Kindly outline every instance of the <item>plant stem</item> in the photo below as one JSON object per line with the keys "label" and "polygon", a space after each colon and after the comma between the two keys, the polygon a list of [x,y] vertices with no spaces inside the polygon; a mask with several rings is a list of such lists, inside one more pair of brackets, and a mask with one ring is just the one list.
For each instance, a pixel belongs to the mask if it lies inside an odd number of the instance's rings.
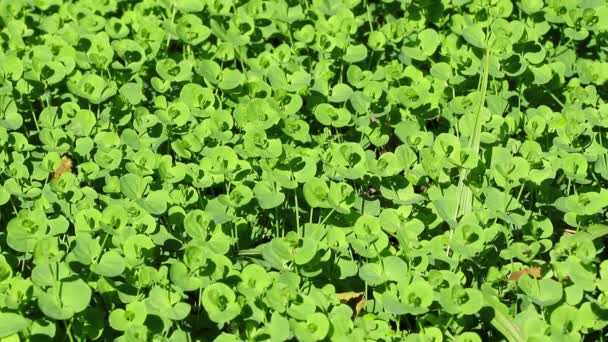
{"label": "plant stem", "polygon": [[311,208],[310,211],[309,219],[309,223],[312,224],[313,222],[313,214],[314,208]]}
{"label": "plant stem", "polygon": [[[490,50],[487,46],[486,48],[484,58],[484,64],[481,76],[479,105],[475,117],[475,121],[473,133],[469,141],[469,147],[474,154],[479,154],[480,144],[480,139],[482,127],[482,123],[481,114],[484,107],[487,90],[489,70]],[[470,170],[462,168],[460,172],[457,192],[458,196],[457,204],[453,214],[453,222],[456,222],[459,215],[466,215],[472,211],[472,202],[473,198],[472,190],[464,184]],[[454,227],[450,227],[450,235],[449,240],[452,240],[454,231]],[[449,244],[445,255],[449,255],[450,249]]]}
{"label": "plant stem", "polygon": [[298,235],[298,236],[302,236],[301,231],[299,215],[299,206],[298,199],[297,188],[295,192],[294,190],[295,213],[296,223],[296,227]]}
{"label": "plant stem", "polygon": [[73,337],[71,333],[71,327],[73,320],[74,319],[70,319],[69,323],[66,323],[64,320],[64,324],[66,327],[66,336],[70,342],[72,342],[74,341]]}
{"label": "plant stem", "polygon": [[335,208],[332,208],[330,212],[328,213],[320,223],[321,225],[325,223],[331,216],[335,211]]}
{"label": "plant stem", "polygon": [[29,103],[30,110],[37,132],[40,133],[40,130],[36,115],[34,112],[31,102],[27,102]]}

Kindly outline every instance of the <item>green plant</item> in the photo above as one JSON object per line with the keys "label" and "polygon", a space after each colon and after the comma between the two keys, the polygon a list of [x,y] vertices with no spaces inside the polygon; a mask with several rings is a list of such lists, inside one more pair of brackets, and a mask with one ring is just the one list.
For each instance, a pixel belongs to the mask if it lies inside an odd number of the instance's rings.
{"label": "green plant", "polygon": [[603,243],[608,232],[608,88],[608,3],[604,0],[338,0],[273,1],[203,0],[0,0],[0,341],[315,341],[602,341],[608,321],[608,264]]}

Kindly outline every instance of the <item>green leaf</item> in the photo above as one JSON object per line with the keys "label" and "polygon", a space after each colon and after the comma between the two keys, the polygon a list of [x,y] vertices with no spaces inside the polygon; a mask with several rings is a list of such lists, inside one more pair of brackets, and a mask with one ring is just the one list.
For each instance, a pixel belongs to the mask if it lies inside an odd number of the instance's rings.
{"label": "green leaf", "polygon": [[270,338],[272,342],[280,342],[284,341],[288,339],[290,335],[290,328],[288,319],[282,316],[277,312],[273,312],[271,318],[269,329]]}
{"label": "green leaf", "polygon": [[240,313],[241,309],[236,300],[235,294],[230,287],[222,283],[214,283],[205,288],[202,294],[202,303],[210,318],[213,322],[220,323],[226,322],[231,320],[237,316]]}
{"label": "green leaf", "polygon": [[373,286],[381,284],[385,282],[385,278],[381,266],[377,264],[373,263],[367,263],[360,267],[359,272],[359,277],[370,285]]}
{"label": "green leaf", "polygon": [[18,109],[15,101],[7,96],[0,94],[0,101],[3,105],[3,107],[0,107],[0,127],[2,127],[11,130],[16,130],[20,128],[23,124],[23,120],[22,116],[18,113]]}
{"label": "green leaf", "polygon": [[5,258],[4,255],[0,255],[0,283],[4,282],[8,280],[12,277],[12,272],[13,274],[12,268],[8,263]]}
{"label": "green leaf", "polygon": [[404,260],[396,256],[389,256],[382,260],[384,271],[388,280],[392,280],[397,282],[401,280],[408,271],[408,266]]}
{"label": "green leaf", "polygon": [[153,191],[149,192],[147,196],[142,200],[138,200],[138,203],[151,214],[156,215],[162,215],[167,209],[167,202],[168,194],[164,191],[161,190],[157,191]]}
{"label": "green leaf", "polygon": [[542,9],[544,5],[543,0],[524,0],[519,3],[519,7],[527,14],[532,14],[538,12]]}
{"label": "green leaf", "polygon": [[552,331],[554,334],[561,333],[567,334],[577,332],[582,328],[583,322],[579,319],[576,318],[579,317],[579,311],[574,307],[567,305],[562,305],[558,307],[551,313],[550,320]]}
{"label": "green leaf", "polygon": [[261,181],[256,183],[254,187],[253,192],[260,206],[264,209],[269,209],[274,208],[280,205],[285,199],[285,195],[279,191],[278,186],[274,183],[267,181]]}
{"label": "green leaf", "polygon": [[184,319],[190,312],[191,308],[189,304],[179,301],[180,297],[176,294],[163,289],[158,286],[156,286],[151,289],[148,297],[146,300],[146,307],[149,314],[154,314],[166,319],[178,321]]}
{"label": "green leaf", "polygon": [[99,263],[92,265],[91,269],[96,273],[103,276],[108,277],[115,277],[119,275],[124,271],[125,267],[125,263],[122,257],[118,252],[114,250],[109,251],[104,253],[100,258]]}
{"label": "green leaf", "polygon": [[439,34],[435,30],[431,29],[425,29],[418,34],[418,38],[420,41],[420,47],[423,53],[427,56],[431,56],[435,51],[441,42],[441,38]]}
{"label": "green leaf", "polygon": [[433,64],[430,71],[431,75],[435,78],[444,81],[449,81],[452,77],[452,70],[451,66],[447,63],[443,62],[438,62],[440,63]]}
{"label": "green leaf", "polygon": [[332,102],[344,102],[348,101],[353,92],[353,90],[347,85],[343,83],[340,83],[335,86],[332,89],[329,99]]}
{"label": "green leaf", "polygon": [[221,73],[220,81],[219,81],[218,85],[220,89],[227,90],[231,90],[235,88],[243,83],[245,78],[238,70],[230,69],[224,69]]}
{"label": "green leaf", "polygon": [[552,305],[560,301],[563,296],[563,289],[561,283],[551,279],[542,279],[538,280],[528,275],[525,275],[519,279],[518,284],[522,291],[528,296],[530,300],[539,305],[544,307]]}
{"label": "green leaf", "polygon": [[308,317],[305,322],[297,322],[294,328],[294,333],[299,340],[306,341],[318,341],[323,340],[328,333],[330,328],[330,324],[328,319],[323,313],[315,312]]}
{"label": "green leaf", "polygon": [[463,37],[466,41],[468,43],[478,48],[482,49],[486,47],[486,36],[482,27],[478,24],[472,24],[474,25],[469,25],[465,27],[462,33]]}
{"label": "green leaf", "polygon": [[356,195],[353,188],[348,184],[343,182],[337,183],[332,182],[330,185],[328,194],[327,199],[328,204],[339,213],[348,214],[356,199]]}
{"label": "green leaf", "polygon": [[458,204],[458,199],[455,197],[448,196],[446,197],[440,198],[432,202],[437,212],[441,218],[451,226],[455,225],[454,213]]}
{"label": "green leaf", "polygon": [[314,258],[317,253],[317,242],[311,239],[303,238],[301,246],[295,249],[294,262],[298,265],[304,265],[309,263]]}
{"label": "green leaf", "polygon": [[116,94],[118,89],[115,81],[107,81],[102,77],[95,74],[88,73],[83,75],[76,75],[69,79],[67,83],[70,90],[75,94],[87,100],[93,104],[100,104]]}
{"label": "green leaf", "polygon": [[205,2],[201,0],[176,0],[173,4],[177,10],[185,12],[199,12],[203,10],[205,6]]}
{"label": "green leaf", "polygon": [[364,44],[359,44],[357,45],[349,45],[344,56],[343,57],[344,61],[348,63],[356,63],[364,60],[367,56],[367,49]]}
{"label": "green leaf", "polygon": [[241,282],[236,286],[239,292],[249,296],[256,297],[262,295],[267,288],[271,285],[272,281],[270,276],[263,267],[255,264],[248,264],[242,271],[240,276]]}
{"label": "green leaf", "polygon": [[48,232],[48,221],[45,214],[41,211],[35,210],[29,213],[21,212],[24,214],[14,218],[9,221],[6,229],[7,231],[7,244],[13,249],[20,252],[33,252],[37,240],[45,236]]}
{"label": "green leaf", "polygon": [[206,240],[207,235],[209,230],[212,226],[212,216],[207,212],[203,211],[199,209],[195,209],[187,213],[184,219],[184,227],[186,231],[191,238],[202,240]]}
{"label": "green leaf", "polygon": [[145,101],[146,99],[142,92],[141,84],[137,83],[127,83],[122,85],[118,92],[126,99],[128,103],[132,105],[138,105],[141,101]]}
{"label": "green leaf", "polygon": [[0,338],[3,338],[21,331],[27,328],[30,324],[28,320],[20,315],[15,313],[0,312]]}
{"label": "green leaf", "polygon": [[226,205],[234,207],[240,207],[250,202],[253,197],[253,192],[249,187],[242,185],[238,185],[232,189],[229,195],[221,195],[219,198],[220,201]]}
{"label": "green leaf", "polygon": [[[70,319],[75,314],[83,311],[88,307],[92,294],[92,289],[82,280],[78,278],[74,279],[69,279],[59,282],[54,285],[47,291],[42,293],[38,298],[38,305],[40,309],[47,317],[58,320]],[[75,296],[76,292],[79,296]]]}
{"label": "green leaf", "polygon": [[415,315],[426,313],[434,300],[434,293],[430,284],[420,280],[404,286],[401,286],[399,290],[400,294],[400,300],[404,307],[407,313]]}
{"label": "green leaf", "polygon": [[142,198],[146,187],[146,185],[143,178],[131,173],[128,173],[120,178],[120,185],[121,191],[128,199],[135,200]]}
{"label": "green leaf", "polygon": [[71,252],[79,262],[85,265],[89,265],[98,257],[101,252],[101,248],[97,240],[93,239],[90,235],[86,234],[82,234],[76,238],[75,242],[75,246]]}
{"label": "green leaf", "polygon": [[323,103],[316,107],[314,111],[315,117],[319,122],[326,126],[341,127],[348,125],[351,120],[351,115],[346,109],[342,108],[336,108],[329,104]]}
{"label": "green leaf", "polygon": [[124,331],[128,330],[132,326],[136,326],[141,325],[144,323],[147,316],[147,311],[145,302],[132,302],[126,305],[126,310],[120,308],[113,310],[110,314],[108,319],[111,327],[116,330],[120,331]]}

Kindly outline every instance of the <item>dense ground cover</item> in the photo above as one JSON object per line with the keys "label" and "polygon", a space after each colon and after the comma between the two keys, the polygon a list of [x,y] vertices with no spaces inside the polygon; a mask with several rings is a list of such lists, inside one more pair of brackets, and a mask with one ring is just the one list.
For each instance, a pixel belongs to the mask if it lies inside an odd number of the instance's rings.
{"label": "dense ground cover", "polygon": [[605,0],[381,0],[276,0],[272,1],[202,0],[0,0],[0,341],[330,341],[602,341],[608,321],[608,261],[604,261],[608,194],[608,88],[608,7]]}

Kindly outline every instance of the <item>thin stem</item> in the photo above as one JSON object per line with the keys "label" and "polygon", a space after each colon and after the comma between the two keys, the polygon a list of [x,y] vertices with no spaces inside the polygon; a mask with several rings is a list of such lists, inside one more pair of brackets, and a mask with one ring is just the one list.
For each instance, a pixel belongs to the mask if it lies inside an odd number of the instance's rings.
{"label": "thin stem", "polygon": [[64,320],[64,324],[66,327],[66,336],[70,342],[73,342],[74,340],[72,336],[71,330],[71,326],[73,321],[71,318],[68,324]]}
{"label": "thin stem", "polygon": [[38,125],[38,123],[36,114],[34,112],[31,102],[27,102],[29,103],[30,111],[32,115],[33,120],[38,133],[40,133],[39,123]]}
{"label": "thin stem", "polygon": [[565,106],[563,102],[558,99],[556,95],[555,95],[551,92],[550,91],[548,92],[551,97],[563,108]]}
{"label": "thin stem", "polygon": [[[176,12],[175,6],[171,5],[172,11],[170,20],[172,24],[174,21],[174,19]],[[171,36],[169,35],[167,35],[166,49],[168,50],[170,44],[171,38]]]}
{"label": "thin stem", "polygon": [[[97,262],[101,256],[105,247],[107,240],[110,234],[106,233],[102,242],[101,247],[99,251],[93,260],[94,263],[98,263]],[[88,283],[90,280],[93,274],[92,270],[87,276],[86,282]]]}
{"label": "thin stem", "polygon": [[313,222],[313,212],[314,208],[311,208],[310,211],[309,219],[309,223],[312,224]]}
{"label": "thin stem", "polygon": [[[526,184],[522,184],[520,187],[516,200],[518,203],[523,192],[524,186]],[[513,199],[512,195],[508,201],[505,210],[509,210],[508,209]],[[507,191],[504,193],[508,193],[511,191]]]}
{"label": "thin stem", "polygon": [[320,223],[321,225],[325,223],[332,215],[335,211],[335,208],[332,208],[331,210],[324,218]]}
{"label": "thin stem", "polygon": [[364,0],[364,5],[366,9],[368,22],[369,23],[369,27],[371,32],[374,32],[374,27],[373,29],[371,14],[367,0]]}
{"label": "thin stem", "polygon": [[277,237],[281,237],[279,229],[278,212],[278,207],[275,207],[274,213],[275,233]]}
{"label": "thin stem", "polygon": [[18,213],[18,212],[17,208],[13,199],[12,195],[13,194],[9,195],[9,197],[14,213],[16,217]]}
{"label": "thin stem", "polygon": [[295,192],[294,190],[295,213],[296,223],[296,227],[298,235],[298,236],[302,236],[301,228],[300,228],[299,209],[299,205],[298,201],[297,188]]}

